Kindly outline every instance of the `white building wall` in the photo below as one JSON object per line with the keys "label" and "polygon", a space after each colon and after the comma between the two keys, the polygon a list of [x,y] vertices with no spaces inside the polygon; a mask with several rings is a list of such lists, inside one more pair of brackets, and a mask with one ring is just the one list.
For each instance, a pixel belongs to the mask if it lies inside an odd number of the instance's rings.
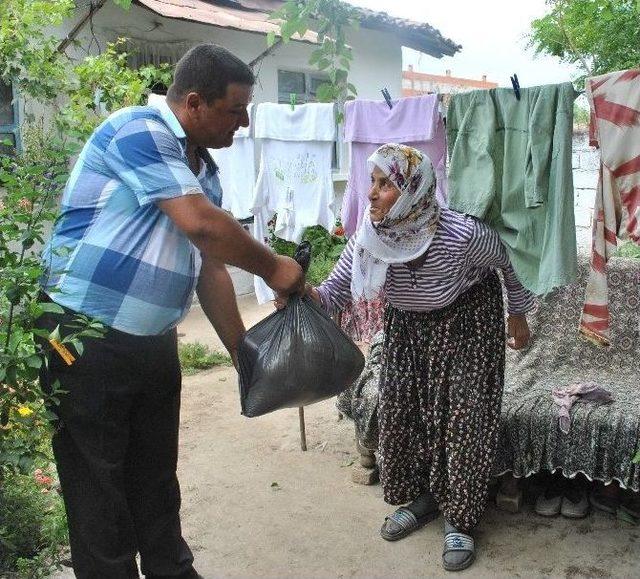
{"label": "white building wall", "polygon": [[[103,49],[107,41],[123,37],[150,42],[157,42],[169,52],[173,51],[184,52],[185,45],[194,45],[201,42],[213,42],[228,49],[244,61],[249,62],[265,51],[267,47],[265,35],[250,33],[204,25],[193,22],[165,18],[134,4],[128,12],[124,12],[112,3],[107,3],[94,18],[93,33]],[[393,35],[361,29],[351,33],[347,40],[353,48],[354,58],[350,80],[356,87],[360,98],[381,98],[380,90],[386,86],[394,97],[401,95],[402,69],[401,42]],[[277,48],[271,55],[267,56],[258,68],[258,82],[255,89],[255,102],[277,101],[277,68],[314,72],[318,70],[307,63],[314,46],[307,43],[293,41]],[[96,42],[87,26],[81,34],[81,46],[85,47],[91,43],[91,52],[96,53]],[[83,50],[73,49],[67,53],[80,57],[85,54]]]}
{"label": "white building wall", "polygon": [[[70,48],[67,53],[76,58],[85,56],[86,47],[90,45],[90,53],[94,54],[107,43],[121,37],[158,44],[160,50],[178,59],[188,47],[203,42],[213,42],[227,48],[244,61],[250,62],[265,51],[267,47],[265,35],[220,28],[191,22],[165,18],[134,4],[129,11],[124,12],[112,3],[108,3],[93,17],[93,27],[86,26],[79,37],[81,48]],[[400,40],[393,35],[361,29],[348,34],[347,41],[353,49],[354,58],[349,79],[358,91],[358,98],[381,99],[381,88],[388,88],[393,98],[400,98],[402,91],[402,56]],[[307,63],[315,46],[307,43],[292,41],[277,48],[256,67],[257,81],[254,92],[254,102],[278,102],[278,70],[317,72],[316,68]],[[347,162],[348,156],[346,148],[342,147],[340,154],[340,166],[336,172],[336,193],[341,196],[348,169]],[[74,26],[72,21],[59,34],[63,37]]]}
{"label": "white building wall", "polygon": [[[104,49],[107,43],[122,37],[159,45],[159,51],[178,58],[191,46],[203,42],[213,42],[225,47],[248,63],[267,49],[265,35],[220,28],[192,22],[165,18],[137,5],[132,5],[129,11],[124,11],[109,1],[93,18],[93,26],[86,25],[78,37],[79,47],[69,47],[66,52],[73,58],[82,59],[87,53],[95,54]],[[358,89],[358,98],[381,99],[380,90],[386,86],[394,99],[401,95],[402,72],[401,42],[393,35],[360,29],[351,33],[347,39],[353,49],[354,59],[349,79]],[[278,69],[298,71],[317,72],[316,68],[307,64],[314,45],[293,41],[275,49],[256,69],[258,78],[254,93],[254,102],[276,102],[278,97],[277,76]],[[57,32],[62,39],[80,18],[79,13],[75,20],[68,22]],[[26,111],[42,116],[42,106],[26,103]]]}

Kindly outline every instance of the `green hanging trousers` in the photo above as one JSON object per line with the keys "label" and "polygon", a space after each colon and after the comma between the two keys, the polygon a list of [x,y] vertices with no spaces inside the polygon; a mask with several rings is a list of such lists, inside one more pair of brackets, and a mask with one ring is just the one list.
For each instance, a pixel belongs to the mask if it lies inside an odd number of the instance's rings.
{"label": "green hanging trousers", "polygon": [[469,92],[453,96],[447,112],[447,127],[450,162],[448,188],[449,204],[452,209],[478,217],[497,231],[506,247],[516,274],[523,286],[538,295],[546,294],[554,288],[570,284],[575,279],[577,266],[572,163],[573,103],[576,94],[571,83],[519,89],[522,97],[518,101],[513,90],[505,88]]}

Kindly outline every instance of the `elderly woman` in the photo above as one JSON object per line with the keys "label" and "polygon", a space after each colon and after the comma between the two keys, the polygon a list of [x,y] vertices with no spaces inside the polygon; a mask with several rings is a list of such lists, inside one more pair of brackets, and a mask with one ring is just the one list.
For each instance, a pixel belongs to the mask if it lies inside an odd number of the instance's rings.
{"label": "elderly woman", "polygon": [[494,270],[502,270],[508,301],[508,344],[515,349],[525,346],[530,336],[525,314],[533,306],[533,297],[518,281],[497,233],[477,219],[439,206],[435,198],[435,176],[429,159],[415,148],[387,143],[370,156],[371,180],[369,215],[347,245],[331,276],[317,288],[308,287],[306,291],[328,311],[338,311],[352,299],[385,297],[384,343],[379,406],[379,464],[385,502],[403,506],[386,518],[380,533],[385,540],[400,539],[443,513],[445,521],[443,563],[446,570],[463,570],[475,559],[475,544],[470,534],[484,512],[497,441],[505,361],[505,331],[501,282]]}

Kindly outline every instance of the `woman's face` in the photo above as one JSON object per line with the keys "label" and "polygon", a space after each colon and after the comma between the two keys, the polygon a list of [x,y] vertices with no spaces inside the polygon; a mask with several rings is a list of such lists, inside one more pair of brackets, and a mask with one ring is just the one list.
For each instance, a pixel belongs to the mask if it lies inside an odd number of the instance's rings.
{"label": "woman's face", "polygon": [[373,222],[380,222],[386,216],[401,194],[400,190],[394,185],[383,171],[375,166],[371,176],[371,188],[368,197],[370,201],[370,217]]}

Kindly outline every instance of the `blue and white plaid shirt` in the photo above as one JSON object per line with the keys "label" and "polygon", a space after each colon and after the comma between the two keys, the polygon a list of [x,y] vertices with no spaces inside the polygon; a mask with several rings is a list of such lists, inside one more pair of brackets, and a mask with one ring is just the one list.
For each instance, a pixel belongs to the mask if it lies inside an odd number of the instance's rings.
{"label": "blue and white plaid shirt", "polygon": [[202,192],[214,203],[220,207],[222,194],[216,165],[206,151],[201,153],[203,167],[197,179],[190,169],[186,154],[186,136],[176,117],[164,102],[151,106],[126,108],[114,113],[97,128],[83,149],[72,171],[62,198],[60,216],[43,254],[45,273],[42,282],[43,289],[56,303],[94,318],[115,329],[135,335],[159,335],[174,327],[186,314],[190,306],[201,263],[199,252],[190,241],[157,206],[158,201]]}

